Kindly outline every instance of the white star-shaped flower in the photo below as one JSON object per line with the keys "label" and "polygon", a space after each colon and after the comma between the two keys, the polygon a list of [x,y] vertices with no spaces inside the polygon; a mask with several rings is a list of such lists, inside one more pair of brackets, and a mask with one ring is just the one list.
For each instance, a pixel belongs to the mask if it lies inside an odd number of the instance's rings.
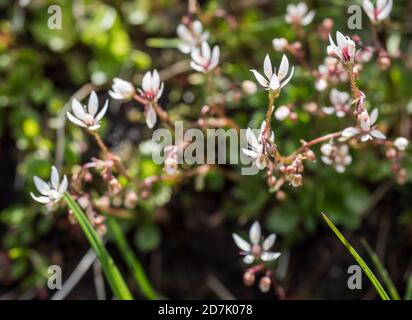
{"label": "white star-shaped flower", "polygon": [[67,112],[67,116],[70,121],[79,126],[86,128],[91,131],[94,131],[100,128],[100,121],[106,113],[108,106],[108,99],[99,113],[97,113],[99,108],[98,105],[98,99],[96,94],[93,90],[89,98],[88,106],[83,106],[77,99],[73,99],[72,103],[72,107],[73,115],[69,112]]}
{"label": "white star-shaped flower", "polygon": [[33,178],[35,186],[38,191],[41,195],[36,197],[33,193],[30,193],[31,197],[36,201],[43,204],[53,204],[58,202],[62,197],[68,186],[68,181],[65,174],[61,182],[60,180],[58,170],[52,165],[51,172],[50,182],[48,183],[36,176]]}
{"label": "white star-shaped flower", "polygon": [[243,238],[236,234],[232,234],[235,243],[241,251],[240,254],[244,256],[243,261],[248,264],[252,264],[255,260],[267,262],[275,260],[282,254],[279,252],[275,252],[269,251],[274,244],[276,240],[276,234],[270,234],[267,238],[263,240],[261,233],[261,227],[258,221],[255,221],[252,225],[249,231],[249,237],[250,243],[244,240]]}
{"label": "white star-shaped flower", "polygon": [[293,66],[288,78],[287,76],[289,72],[289,62],[287,56],[283,55],[279,68],[278,72],[276,74],[276,69],[272,69],[272,64],[268,54],[267,54],[264,60],[263,68],[264,72],[264,76],[255,70],[254,69],[250,70],[255,76],[258,82],[267,90],[271,90],[276,91],[284,87],[291,79],[293,75],[294,71],[294,67]]}

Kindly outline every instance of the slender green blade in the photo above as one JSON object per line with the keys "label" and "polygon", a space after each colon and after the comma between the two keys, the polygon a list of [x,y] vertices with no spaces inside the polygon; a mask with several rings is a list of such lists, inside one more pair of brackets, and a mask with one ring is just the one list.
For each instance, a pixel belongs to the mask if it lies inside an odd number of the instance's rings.
{"label": "slender green blade", "polygon": [[408,278],[407,285],[406,284],[406,289],[405,293],[404,300],[412,300],[412,273],[411,273]]}
{"label": "slender green blade", "polygon": [[365,239],[362,239],[362,243],[369,255],[378,272],[386,286],[390,295],[392,299],[396,300],[400,300],[401,299],[399,294],[395,286],[386,269],[381,262],[379,258],[372,248],[370,246]]}
{"label": "slender green blade", "polygon": [[391,300],[390,298],[381,284],[371,270],[364,261],[350,244],[340,232],[329,218],[323,213],[321,214],[328,225],[351,254],[355,259],[360,266],[368,277],[379,294],[382,300]]}
{"label": "slender green blade", "polygon": [[110,255],[104,246],[100,237],[96,232],[90,222],[87,218],[83,211],[74,199],[66,191],[64,198],[67,204],[72,211],[83,232],[84,233],[101,264],[103,271],[110,286],[114,294],[118,299],[125,300],[131,300],[133,298],[123,278]]}
{"label": "slender green blade", "polygon": [[107,225],[110,233],[129,269],[131,271],[136,282],[141,291],[146,298],[152,300],[160,299],[160,297],[153,288],[145,273],[144,269],[139,261],[133,252],[124,236],[120,226],[116,218],[107,215]]}

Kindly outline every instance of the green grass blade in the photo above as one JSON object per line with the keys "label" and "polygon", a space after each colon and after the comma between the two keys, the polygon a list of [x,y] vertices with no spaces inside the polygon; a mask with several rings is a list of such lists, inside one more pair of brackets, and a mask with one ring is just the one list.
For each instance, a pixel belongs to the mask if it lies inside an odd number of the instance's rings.
{"label": "green grass blade", "polygon": [[144,269],[139,261],[133,252],[124,236],[120,226],[116,218],[107,215],[107,223],[108,229],[116,244],[121,254],[133,276],[137,284],[144,296],[148,299],[154,300],[162,298],[156,293],[146,275]]}
{"label": "green grass blade", "polygon": [[365,239],[362,239],[362,243],[369,255],[374,265],[386,286],[390,295],[392,299],[397,300],[401,300],[400,296],[392,280],[389,275],[389,274],[381,262],[378,256],[377,255],[370,246]]}
{"label": "green grass blade", "polygon": [[110,286],[115,296],[121,300],[131,300],[133,298],[123,278],[103,244],[101,239],[80,207],[67,191],[64,195],[64,199],[69,207],[72,211],[83,232],[84,233],[101,264],[103,271]]}
{"label": "green grass blade", "polygon": [[321,214],[328,225],[336,235],[351,254],[363,270],[379,294],[382,300],[390,300],[390,298],[381,284],[362,258],[359,255],[356,251],[349,243],[336,227],[330,219],[323,213]]}
{"label": "green grass blade", "polygon": [[406,289],[404,297],[404,300],[412,300],[412,273],[411,273],[408,278],[407,282]]}

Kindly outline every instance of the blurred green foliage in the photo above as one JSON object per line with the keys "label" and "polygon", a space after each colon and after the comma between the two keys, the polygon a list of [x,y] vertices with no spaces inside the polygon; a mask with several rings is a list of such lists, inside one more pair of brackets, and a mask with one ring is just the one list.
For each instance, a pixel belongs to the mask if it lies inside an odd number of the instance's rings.
{"label": "blurred green foliage", "polygon": [[[96,151],[91,140],[78,128],[67,124],[63,138],[56,133],[61,113],[72,94],[88,82],[100,90],[105,99],[112,79],[119,76],[138,84],[138,75],[151,68],[164,69],[187,58],[176,50],[176,28],[186,10],[186,1],[163,0],[107,1],[89,0],[85,1],[43,0],[31,1],[27,7],[18,6],[18,1],[0,0],[0,133],[2,141],[11,140],[14,144],[7,150],[9,162],[16,165],[16,182],[6,188],[14,188],[12,197],[3,201],[7,205],[0,214],[0,222],[8,230],[1,235],[1,248],[9,255],[12,280],[21,280],[23,287],[44,286],[45,266],[49,263],[48,250],[36,249],[37,241],[50,235],[56,217],[32,202],[28,193],[33,190],[32,175],[46,178],[59,150],[58,143],[64,143],[64,171],[68,173],[76,165],[89,160],[89,149]],[[192,186],[190,193],[213,192],[220,201],[220,211],[229,219],[245,222],[251,219],[261,219],[266,228],[283,236],[285,246],[290,246],[316,231],[320,211],[326,211],[333,221],[352,229],[357,229],[369,204],[371,194],[379,184],[391,178],[389,165],[378,151],[371,148],[366,150],[352,150],[353,163],[345,174],[338,174],[331,168],[319,163],[306,168],[303,188],[286,188],[287,198],[281,203],[270,193],[261,175],[244,177],[233,185],[228,183],[222,173],[215,171],[187,182]],[[296,40],[296,34],[284,21],[285,8],[289,1],[277,1],[254,7],[242,7],[235,1],[207,1],[202,7],[202,17],[211,33],[212,42],[219,44],[222,52],[221,63],[223,74],[217,81],[219,91],[227,91],[227,82],[240,86],[243,80],[254,80],[248,69],[260,68],[265,54],[269,53],[276,65],[282,56],[272,49],[272,38],[284,37],[291,41]],[[328,94],[315,92],[314,77],[298,65],[295,76],[276,104],[295,103],[299,121],[273,122],[276,141],[284,154],[298,147],[300,138],[309,139],[344,127],[349,123],[332,117],[319,119],[310,117],[302,107],[304,103],[316,100],[322,105],[328,105]],[[399,135],[400,115],[412,113],[412,100],[410,86],[412,75],[402,61],[394,61],[389,71],[380,71],[373,62],[364,66],[358,86],[368,95],[368,104],[380,107],[381,120],[393,136]],[[168,182],[157,183],[149,199],[140,199],[128,222],[134,231],[135,250],[146,252],[158,248],[164,238],[156,220],[156,208],[165,206],[173,199],[174,185]],[[179,75],[166,81],[165,104],[172,116],[194,118],[205,101],[204,80]],[[329,16],[335,23],[335,29],[346,31],[346,1],[335,0],[333,5],[317,1],[315,24],[310,25],[304,44],[311,52],[311,63],[316,66],[323,62],[327,42],[317,38],[316,25]],[[227,96],[227,110],[241,127],[258,127],[266,111],[266,93],[261,89],[254,95],[235,100]],[[116,129],[126,131],[132,126],[139,129],[139,143],[150,138],[150,132],[143,125],[142,108],[132,105],[121,107],[111,100],[111,109],[104,130],[110,142]],[[162,169],[153,163],[148,151],[136,142],[129,142],[133,151],[128,164],[139,178],[160,174]],[[389,48],[401,44],[402,51],[409,52],[408,36],[403,33],[403,5],[396,3],[392,18],[400,23],[394,32],[388,31]],[[47,9],[52,3],[62,7],[63,27],[60,31],[47,28],[48,17]],[[193,214],[194,198],[188,194],[180,195],[182,214]],[[235,28],[228,20],[217,15],[218,8],[225,8],[235,21]],[[367,42],[371,37],[367,27],[357,33]],[[404,223],[411,222],[411,213],[402,216]],[[412,179],[412,165],[407,163],[408,174]],[[14,174],[6,171],[9,181],[13,181]],[[188,93],[195,97],[193,102],[187,102]],[[240,167],[231,165],[231,170],[239,171]],[[118,139],[119,144],[128,144],[122,139]],[[347,84],[339,88],[348,91]],[[364,26],[369,23],[364,16]]]}

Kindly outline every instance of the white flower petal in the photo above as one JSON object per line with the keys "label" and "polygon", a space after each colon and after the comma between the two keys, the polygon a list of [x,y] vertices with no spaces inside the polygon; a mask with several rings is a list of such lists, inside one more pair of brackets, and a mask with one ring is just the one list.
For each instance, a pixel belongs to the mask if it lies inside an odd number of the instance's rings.
{"label": "white flower petal", "polygon": [[72,109],[75,116],[76,117],[81,120],[84,120],[85,114],[86,114],[84,108],[81,104],[77,99],[73,99],[72,102]]}
{"label": "white flower petal", "polygon": [[305,26],[311,23],[313,20],[315,16],[315,11],[310,11],[309,13],[304,16],[301,22],[302,25]]}
{"label": "white flower petal", "polygon": [[43,196],[39,196],[39,197],[34,195],[33,193],[30,193],[31,197],[36,201],[43,204],[47,204],[51,202],[49,198],[50,197]]}
{"label": "white flower petal", "polygon": [[263,77],[260,73],[255,70],[251,69],[253,70],[250,70],[254,75],[256,79],[259,83],[261,85],[264,87],[268,87],[269,85],[269,84],[268,80]]}
{"label": "white flower petal", "polygon": [[263,67],[264,73],[267,79],[271,79],[273,74],[272,66],[270,58],[268,54],[265,56],[264,63]]}
{"label": "white flower petal", "polygon": [[50,187],[49,186],[45,181],[40,178],[36,176],[33,177],[33,178],[35,186],[39,192],[43,195],[48,195],[49,191],[50,191]]}
{"label": "white flower petal", "polygon": [[57,190],[59,186],[60,180],[58,171],[56,167],[54,166],[52,166],[51,171],[51,184],[55,190]]}
{"label": "white flower petal", "polygon": [[109,101],[107,100],[106,100],[104,105],[102,109],[97,115],[95,118],[95,122],[98,123],[103,117],[107,111],[108,107],[108,105]]}
{"label": "white flower petal", "polygon": [[152,76],[150,71],[149,71],[147,72],[146,72],[142,80],[142,85],[143,91],[150,91],[152,87]]}
{"label": "white flower petal", "polygon": [[160,83],[160,79],[158,71],[155,69],[152,74],[152,90],[153,92],[157,92],[159,88]]}
{"label": "white flower petal", "polygon": [[342,133],[342,137],[347,138],[357,135],[359,133],[359,129],[354,127],[349,127],[345,129],[344,129]]}
{"label": "white flower petal", "polygon": [[89,98],[88,105],[88,113],[94,117],[98,109],[98,98],[96,93],[94,92],[96,91],[92,91]]}
{"label": "white flower petal", "polygon": [[75,117],[69,112],[66,113],[66,114],[69,120],[75,124],[82,127],[87,127],[85,123],[82,122],[82,121]]}
{"label": "white flower petal", "polygon": [[376,129],[375,129],[371,131],[370,130],[370,135],[371,135],[375,138],[380,139],[384,139],[382,140],[386,139],[386,136],[380,131]]}
{"label": "white flower petal", "polygon": [[216,46],[213,48],[211,60],[210,62],[209,69],[210,70],[214,69],[218,64],[219,62],[220,53],[220,50],[218,46]]}
{"label": "white flower petal", "polygon": [[263,252],[261,255],[261,259],[264,261],[272,261],[277,259],[282,254],[278,252]]}
{"label": "white flower petal", "polygon": [[370,125],[372,126],[376,123],[378,116],[378,109],[377,108],[373,109],[373,110],[370,115]]}
{"label": "white flower petal", "polygon": [[146,123],[147,125],[150,129],[154,127],[157,121],[157,116],[155,111],[153,107],[151,106],[149,106],[146,113]]}
{"label": "white flower petal", "polygon": [[270,89],[275,91],[279,89],[280,88],[280,84],[278,76],[275,74],[274,73],[270,81],[269,87]]}
{"label": "white flower petal", "polygon": [[251,150],[250,149],[242,148],[242,152],[246,155],[252,158],[252,159],[256,159],[257,157],[257,153],[255,151]]}
{"label": "white flower petal", "polygon": [[243,262],[247,264],[249,264],[253,263],[255,259],[253,255],[247,255],[243,258]]}
{"label": "white flower petal", "polygon": [[274,244],[276,240],[276,234],[271,234],[265,239],[262,245],[263,249],[264,250],[266,251],[270,249]]}
{"label": "white flower petal", "polygon": [[240,249],[243,251],[248,252],[252,249],[251,248],[250,244],[238,235],[234,233],[233,232],[232,236],[235,243],[238,247]]}
{"label": "white flower petal", "polygon": [[282,58],[277,75],[278,75],[279,81],[282,81],[286,76],[288,72],[289,68],[289,63],[288,59],[286,55],[283,55]]}
{"label": "white flower petal", "polygon": [[253,244],[258,244],[260,240],[261,236],[261,230],[260,223],[257,221],[255,221],[250,228],[249,233],[250,242]]}
{"label": "white flower petal", "polygon": [[68,185],[68,181],[66,175],[64,175],[63,179],[58,189],[58,192],[61,194],[65,193],[67,189]]}

